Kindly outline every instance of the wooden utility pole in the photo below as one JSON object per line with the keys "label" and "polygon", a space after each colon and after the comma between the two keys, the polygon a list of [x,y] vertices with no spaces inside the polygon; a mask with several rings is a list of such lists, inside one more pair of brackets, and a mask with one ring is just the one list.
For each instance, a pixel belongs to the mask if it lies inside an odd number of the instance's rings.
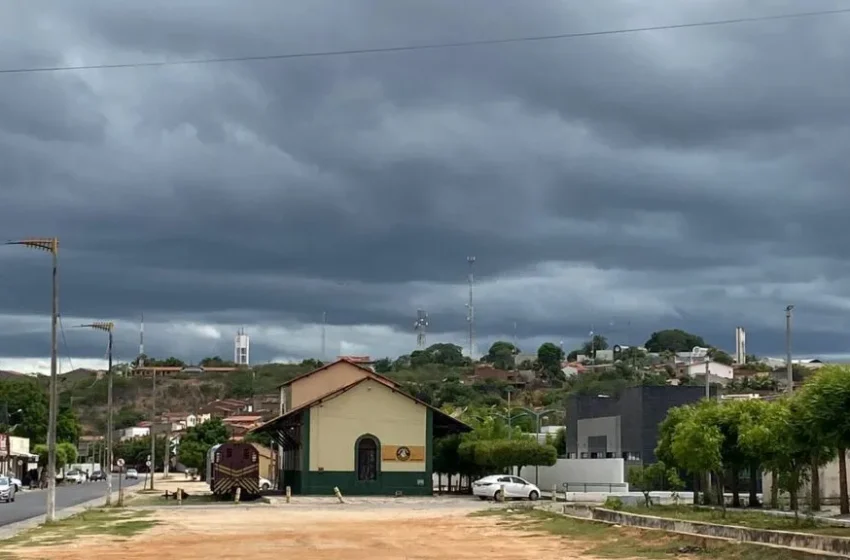
{"label": "wooden utility pole", "polygon": [[151,441],[150,466],[149,468],[150,474],[150,489],[154,491],[154,477],[156,461],[155,445],[156,445],[155,429],[156,423],[156,369],[152,367],[152,394],[151,417],[150,435]]}

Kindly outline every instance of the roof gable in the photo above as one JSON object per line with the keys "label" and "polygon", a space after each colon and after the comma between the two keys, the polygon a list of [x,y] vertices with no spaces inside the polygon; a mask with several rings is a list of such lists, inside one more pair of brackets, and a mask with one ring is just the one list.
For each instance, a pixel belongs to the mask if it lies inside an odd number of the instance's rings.
{"label": "roof gable", "polygon": [[395,388],[399,387],[398,383],[387,377],[377,373],[360,363],[345,358],[341,358],[337,360],[324,365],[318,368],[297,376],[290,380],[278,386],[278,388],[289,386],[298,381],[325,371],[338,364],[345,363],[350,365],[366,373],[368,378],[372,378],[388,386]]}

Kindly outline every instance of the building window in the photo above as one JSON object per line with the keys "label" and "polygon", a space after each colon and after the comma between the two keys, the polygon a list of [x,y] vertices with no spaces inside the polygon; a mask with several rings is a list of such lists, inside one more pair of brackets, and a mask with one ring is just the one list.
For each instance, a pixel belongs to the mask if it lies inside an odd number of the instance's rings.
{"label": "building window", "polygon": [[622,458],[627,461],[640,461],[640,453],[634,452],[623,452],[622,454]]}
{"label": "building window", "polygon": [[362,438],[357,442],[356,453],[357,480],[362,481],[373,481],[377,480],[378,468],[378,443],[373,437],[367,436]]}
{"label": "building window", "polygon": [[581,452],[581,457],[582,459],[586,459],[590,456],[588,452]]}
{"label": "building window", "polygon": [[570,459],[576,459],[577,457],[577,453],[573,452],[568,452],[567,454],[567,458]]}
{"label": "building window", "polygon": [[611,458],[615,458],[615,453],[613,452],[606,452],[606,453],[605,457],[609,459]]}

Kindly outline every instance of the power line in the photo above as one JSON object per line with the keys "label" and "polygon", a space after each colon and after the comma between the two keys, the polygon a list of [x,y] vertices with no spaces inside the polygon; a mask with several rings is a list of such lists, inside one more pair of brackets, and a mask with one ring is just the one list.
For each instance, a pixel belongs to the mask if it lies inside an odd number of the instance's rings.
{"label": "power line", "polygon": [[73,371],[75,369],[73,364],[69,347],[67,341],[64,326],[62,320],[62,316],[60,313],[57,317],[60,329],[63,344],[66,354],[67,359],[69,363],[70,369],[69,371]]}
{"label": "power line", "polygon": [[0,69],[0,74],[25,74],[68,71],[101,70],[210,64],[239,62],[286,60],[291,59],[335,57],[365,54],[392,53],[414,51],[460,48],[517,43],[551,41],[614,35],[634,34],[644,32],[718,26],[768,21],[793,19],[850,13],[850,8],[781,14],[765,16],[756,16],[676,24],[545,35],[426,44],[324,51],[319,51],[266,55],[204,58],[173,61],[154,61],[127,63],[42,67],[28,67]]}

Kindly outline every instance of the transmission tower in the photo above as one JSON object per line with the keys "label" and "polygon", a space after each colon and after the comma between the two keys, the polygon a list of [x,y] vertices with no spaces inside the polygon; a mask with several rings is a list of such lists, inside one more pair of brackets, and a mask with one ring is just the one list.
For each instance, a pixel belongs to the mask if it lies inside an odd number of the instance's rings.
{"label": "transmission tower", "polygon": [[414,328],[417,333],[417,349],[421,350],[426,348],[426,335],[428,324],[428,314],[423,310],[418,308],[416,321],[414,324]]}
{"label": "transmission tower", "polygon": [[474,265],[476,258],[473,256],[468,256],[467,260],[469,267],[468,283],[469,285],[469,293],[467,306],[468,312],[467,318],[468,324],[468,335],[469,355],[470,359],[474,359],[475,347],[475,334],[474,323],[475,319],[473,297],[474,275]]}

